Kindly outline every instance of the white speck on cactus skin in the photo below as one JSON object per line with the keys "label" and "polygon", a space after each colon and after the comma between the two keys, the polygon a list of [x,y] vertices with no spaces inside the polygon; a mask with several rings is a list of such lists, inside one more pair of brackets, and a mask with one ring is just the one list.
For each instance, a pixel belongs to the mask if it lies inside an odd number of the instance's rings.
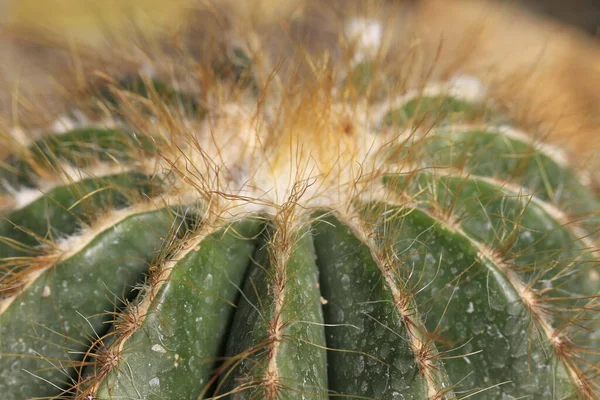
{"label": "white speck on cactus skin", "polygon": [[165,348],[161,345],[160,344],[156,344],[152,346],[152,349],[153,351],[161,354],[165,354],[167,352]]}
{"label": "white speck on cactus skin", "polygon": [[468,305],[466,312],[469,313],[469,314],[474,312],[474,306],[472,302],[469,302]]}
{"label": "white speck on cactus skin", "polygon": [[43,289],[41,295],[44,298],[46,298],[50,296],[51,294],[51,289],[47,284]]}

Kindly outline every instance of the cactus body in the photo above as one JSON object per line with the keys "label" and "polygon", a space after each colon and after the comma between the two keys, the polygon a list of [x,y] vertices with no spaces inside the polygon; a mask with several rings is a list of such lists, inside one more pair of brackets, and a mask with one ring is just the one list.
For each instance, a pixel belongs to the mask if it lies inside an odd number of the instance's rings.
{"label": "cactus body", "polygon": [[367,99],[371,81],[354,82],[356,73],[332,89],[327,75],[303,85],[272,91],[244,55],[243,63],[227,60],[211,66],[208,86],[185,94],[162,82],[145,80],[102,91],[100,102],[113,115],[112,128],[87,127],[45,137],[17,151],[3,162],[0,234],[0,389],[4,399],[56,398],[99,399],[295,398],[453,399],[457,398],[530,399],[596,398],[600,363],[597,295],[600,289],[597,243],[599,199],[590,186],[556,151],[507,126],[509,119],[483,102],[446,87],[430,88],[390,101]]}

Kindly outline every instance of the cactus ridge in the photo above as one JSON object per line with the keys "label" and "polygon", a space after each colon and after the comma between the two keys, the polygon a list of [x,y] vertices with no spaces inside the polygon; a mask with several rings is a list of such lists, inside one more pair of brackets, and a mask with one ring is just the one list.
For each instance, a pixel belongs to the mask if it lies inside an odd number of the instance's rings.
{"label": "cactus ridge", "polygon": [[584,172],[575,170],[559,150],[521,133],[499,105],[486,98],[479,84],[457,80],[409,91],[395,85],[377,56],[366,57],[358,44],[343,61],[316,56],[300,45],[291,65],[272,66],[275,58],[232,40],[224,57],[193,65],[182,80],[159,69],[155,76],[109,81],[77,113],[112,116],[106,127],[95,126],[91,115],[82,126],[17,147],[0,166],[0,390],[9,398],[110,399],[133,398],[375,398],[380,399],[533,398],[597,398],[599,390],[599,329],[598,198]]}

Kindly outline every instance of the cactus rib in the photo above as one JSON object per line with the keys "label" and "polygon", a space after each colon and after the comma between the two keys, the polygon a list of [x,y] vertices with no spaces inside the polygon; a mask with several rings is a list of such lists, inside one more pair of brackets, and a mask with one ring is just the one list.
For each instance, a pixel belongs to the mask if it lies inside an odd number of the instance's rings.
{"label": "cactus rib", "polygon": [[[198,49],[183,44],[164,50],[169,58],[146,56],[141,74],[103,73],[89,87],[90,96],[68,110],[78,118],[74,129],[56,133],[58,123],[48,124],[48,135],[12,149],[0,168],[0,391],[7,400],[42,398],[87,400],[148,399],[265,399],[348,398],[393,400],[514,399],[596,399],[600,394],[600,309],[600,198],[591,183],[594,175],[537,135],[526,136],[506,104],[497,102],[475,78],[455,76],[437,85],[418,60],[416,73],[391,44],[396,25],[368,19],[348,20],[354,11],[321,4],[329,14],[308,8],[286,14],[278,8],[276,27],[257,18],[241,18],[245,4],[225,10],[210,0],[209,17],[196,27],[217,43],[202,40]],[[304,23],[315,18],[333,23],[310,31]],[[322,30],[335,34],[335,44],[314,40]],[[354,32],[362,26],[373,37],[365,38]],[[344,26],[340,36],[329,27]]]}

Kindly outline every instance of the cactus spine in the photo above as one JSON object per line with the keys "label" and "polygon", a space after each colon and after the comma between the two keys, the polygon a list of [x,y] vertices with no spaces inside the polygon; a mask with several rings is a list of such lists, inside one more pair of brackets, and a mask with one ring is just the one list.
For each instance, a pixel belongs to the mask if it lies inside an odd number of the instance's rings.
{"label": "cactus spine", "polygon": [[290,64],[308,66],[308,71],[279,71],[265,53],[256,52],[254,36],[246,49],[231,46],[227,56],[197,66],[198,73],[161,81],[145,78],[106,84],[84,112],[110,114],[112,127],[101,126],[88,116],[86,125],[15,149],[3,165],[0,231],[0,388],[6,399],[53,398],[102,399],[303,398],[452,399],[459,398],[596,398],[598,394],[598,295],[600,284],[597,243],[599,199],[581,172],[572,168],[559,151],[524,134],[470,81],[452,81],[407,92],[385,73],[387,64],[358,46],[347,60],[299,52]]}

